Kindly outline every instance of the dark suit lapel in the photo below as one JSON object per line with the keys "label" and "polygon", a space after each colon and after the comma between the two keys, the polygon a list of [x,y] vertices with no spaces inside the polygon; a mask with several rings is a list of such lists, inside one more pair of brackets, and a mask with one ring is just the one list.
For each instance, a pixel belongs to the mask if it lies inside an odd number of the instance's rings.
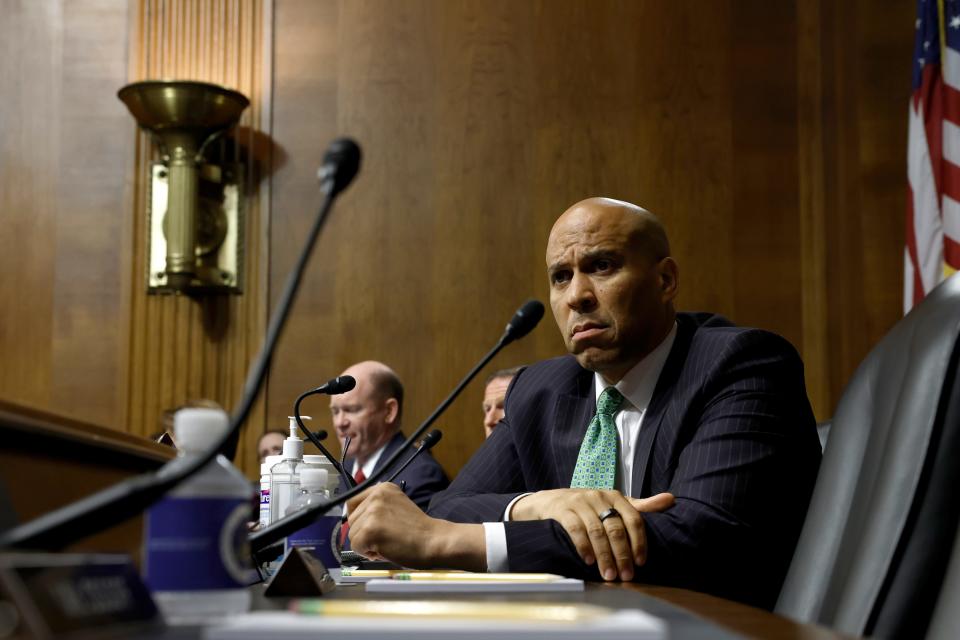
{"label": "dark suit lapel", "polygon": [[675,388],[689,351],[692,338],[696,328],[693,323],[678,315],[677,335],[657,382],[650,404],[645,412],[634,457],[632,485],[634,497],[644,497],[650,490],[648,479],[651,453],[664,417],[671,406],[671,400],[676,400]]}
{"label": "dark suit lapel", "polygon": [[[399,430],[388,442],[383,452],[375,464],[373,472],[377,472],[395,452],[395,450],[401,446],[405,439],[402,433]],[[398,466],[404,462],[405,459],[402,455],[395,466]],[[413,450],[410,451],[411,455]]]}
{"label": "dark suit lapel", "polygon": [[575,467],[584,435],[595,410],[595,401],[593,388],[594,376],[591,371],[581,370],[570,393],[559,393],[555,407],[551,431],[553,452],[557,476],[556,481],[560,487],[568,487]]}

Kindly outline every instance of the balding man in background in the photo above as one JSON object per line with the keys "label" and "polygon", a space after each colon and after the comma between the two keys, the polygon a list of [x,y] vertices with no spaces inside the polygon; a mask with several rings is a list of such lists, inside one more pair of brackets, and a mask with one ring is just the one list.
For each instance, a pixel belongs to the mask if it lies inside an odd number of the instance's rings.
{"label": "balding man in background", "polygon": [[486,437],[490,437],[495,427],[504,416],[504,403],[507,390],[512,379],[523,367],[519,366],[511,368],[498,370],[488,376],[485,383],[484,397],[482,403],[484,418],[483,423]]}
{"label": "balding man in background", "polygon": [[[404,390],[398,375],[385,364],[374,361],[364,361],[347,368],[342,375],[350,375],[356,379],[356,387],[349,392],[331,397],[330,404],[333,426],[343,448],[346,437],[351,437],[344,468],[359,483],[369,477],[385,463],[405,439],[401,429]],[[422,509],[426,509],[432,496],[448,486],[449,481],[443,469],[428,451],[423,451],[395,480],[402,485],[405,494]],[[398,468],[409,456],[401,456],[394,467]],[[392,473],[388,469],[384,478]],[[341,485],[341,491],[347,488]]]}

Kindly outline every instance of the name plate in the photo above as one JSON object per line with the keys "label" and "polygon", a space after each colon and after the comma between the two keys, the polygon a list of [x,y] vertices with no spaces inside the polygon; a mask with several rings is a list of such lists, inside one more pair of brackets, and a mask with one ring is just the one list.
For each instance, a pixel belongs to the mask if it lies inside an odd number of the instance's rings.
{"label": "name plate", "polygon": [[17,553],[0,553],[0,638],[106,638],[158,630],[163,627],[162,617],[130,558],[124,555],[90,554]]}

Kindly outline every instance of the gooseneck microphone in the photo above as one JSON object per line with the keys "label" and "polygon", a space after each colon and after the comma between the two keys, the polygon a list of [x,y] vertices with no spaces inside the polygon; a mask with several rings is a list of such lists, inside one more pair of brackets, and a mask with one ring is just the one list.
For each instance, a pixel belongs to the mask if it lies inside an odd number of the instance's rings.
{"label": "gooseneck microphone", "polygon": [[340,138],[332,141],[324,155],[323,162],[318,171],[318,178],[322,189],[330,198],[334,198],[348,186],[359,171],[362,153],[356,142],[349,138]]}
{"label": "gooseneck microphone", "polygon": [[334,141],[325,154],[320,172],[321,186],[324,198],[296,263],[288,276],[267,330],[263,345],[248,373],[240,401],[230,417],[229,427],[220,439],[204,453],[187,462],[179,458],[169,462],[158,470],[133,477],[4,532],[0,537],[0,548],[14,547],[57,550],[73,542],[121,523],[143,511],[180,483],[206,466],[220,453],[231,459],[235,454],[240,432],[263,385],[276,344],[286,322],[312,250],[337,195],[348,186],[359,170],[361,155],[360,147],[350,139],[342,138]]}
{"label": "gooseneck microphone", "polygon": [[384,474],[424,433],[459,395],[465,387],[493,357],[508,344],[528,334],[536,325],[544,314],[543,304],[536,300],[528,300],[519,309],[507,325],[504,333],[493,348],[483,357],[434,411],[407,439],[376,472],[372,473],[364,482],[327,502],[317,504],[289,515],[252,534],[250,538],[251,548],[254,554],[309,524],[329,509],[344,503],[378,481]]}
{"label": "gooseneck microphone", "polygon": [[[353,478],[345,472],[341,462],[336,459],[322,444],[319,439],[314,437],[308,428],[303,424],[300,411],[300,406],[304,399],[316,394],[336,395],[351,391],[356,385],[356,380],[352,376],[344,375],[333,379],[323,385],[300,394],[294,404],[294,417],[296,422],[308,438],[331,463],[350,488],[356,484]],[[350,446],[348,441],[346,446]]]}
{"label": "gooseneck microphone", "polygon": [[524,303],[517,311],[508,323],[499,344],[500,348],[514,341],[527,335],[539,322],[542,318],[545,310],[543,304],[533,298]]}
{"label": "gooseneck microphone", "polygon": [[387,482],[393,482],[405,468],[411,464],[416,457],[420,455],[422,451],[428,451],[440,441],[442,437],[442,432],[435,429],[430,432],[425,436],[420,445],[408,459],[388,478]]}

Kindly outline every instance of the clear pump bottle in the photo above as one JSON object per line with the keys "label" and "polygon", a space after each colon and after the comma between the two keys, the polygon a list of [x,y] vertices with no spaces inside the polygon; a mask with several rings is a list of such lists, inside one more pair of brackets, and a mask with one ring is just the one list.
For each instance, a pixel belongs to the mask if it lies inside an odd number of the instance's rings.
{"label": "clear pump bottle", "polygon": [[[299,435],[299,428],[295,419],[290,417],[289,429],[291,434],[284,442],[281,461],[273,466],[270,471],[270,524],[274,523],[283,517],[287,508],[297,496],[300,484],[299,473],[299,468],[303,463],[303,440]],[[300,419],[306,420],[310,417],[304,416]]]}

